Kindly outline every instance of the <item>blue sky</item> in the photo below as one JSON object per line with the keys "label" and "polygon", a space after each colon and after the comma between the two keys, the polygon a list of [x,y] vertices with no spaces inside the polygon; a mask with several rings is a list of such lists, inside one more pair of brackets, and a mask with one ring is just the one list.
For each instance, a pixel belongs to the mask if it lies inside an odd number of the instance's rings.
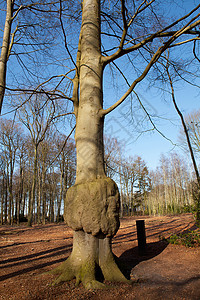
{"label": "blue sky", "polygon": [[[152,115],[156,125],[157,129],[161,131],[171,142],[159,134],[156,130],[152,131],[146,131],[149,125],[144,121],[144,127],[140,126],[137,131],[138,124],[143,118],[141,111],[134,110],[134,102],[133,105],[133,118],[128,114],[128,110],[126,110],[129,100],[124,104],[122,108],[120,106],[117,110],[106,117],[105,129],[105,133],[113,137],[115,137],[125,145],[123,148],[123,152],[125,156],[129,156],[140,155],[145,161],[150,169],[154,169],[158,166],[161,155],[162,154],[168,155],[172,151],[180,152],[183,156],[183,152],[179,146],[180,143],[178,139],[179,134],[182,127],[180,119],[172,103],[170,96],[163,97],[162,93],[158,93],[153,89],[150,91],[141,93],[141,99]],[[175,90],[177,103],[183,114],[186,115],[192,111],[200,109],[200,91],[197,89],[187,84],[181,84],[183,85]]]}

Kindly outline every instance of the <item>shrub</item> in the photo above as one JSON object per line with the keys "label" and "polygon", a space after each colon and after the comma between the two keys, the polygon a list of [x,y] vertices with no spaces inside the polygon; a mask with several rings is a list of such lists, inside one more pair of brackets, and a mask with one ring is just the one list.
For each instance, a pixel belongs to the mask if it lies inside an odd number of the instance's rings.
{"label": "shrub", "polygon": [[188,231],[190,232],[179,234],[174,234],[170,236],[167,240],[170,244],[176,244],[183,245],[187,247],[196,247],[200,246],[200,232],[198,231]]}

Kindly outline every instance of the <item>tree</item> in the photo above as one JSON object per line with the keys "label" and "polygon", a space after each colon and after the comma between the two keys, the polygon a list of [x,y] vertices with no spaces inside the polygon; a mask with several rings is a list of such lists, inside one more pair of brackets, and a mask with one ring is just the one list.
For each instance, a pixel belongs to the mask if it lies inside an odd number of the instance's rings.
{"label": "tree", "polygon": [[[137,1],[122,1],[120,6],[118,1],[110,1],[108,9],[106,1],[90,0],[82,0],[82,19],[76,65],[76,74],[73,82],[74,86],[72,98],[74,105],[74,113],[76,117],[76,132],[75,137],[77,153],[77,168],[75,185],[68,190],[65,202],[65,222],[74,230],[73,249],[71,255],[63,264],[52,272],[61,274],[55,282],[56,283],[71,279],[75,276],[78,284],[81,280],[86,288],[97,288],[102,287],[101,283],[96,281],[95,274],[96,265],[99,265],[106,280],[128,282],[117,266],[111,248],[111,241],[113,236],[119,228],[119,193],[116,183],[105,175],[104,164],[103,133],[104,120],[105,116],[119,106],[129,96],[136,86],[140,82],[147,76],[153,66],[158,67],[156,63],[161,59],[164,52],[168,49],[183,42],[180,38],[185,34],[200,34],[195,29],[200,23],[198,12],[199,5],[192,11],[171,23],[161,21],[156,10],[156,1],[141,1],[138,5]],[[145,62],[136,72],[137,78],[130,84],[128,89],[121,98],[109,107],[104,109],[103,104],[103,74],[107,65],[112,64],[116,65],[115,61],[119,58],[131,54],[140,53]],[[108,25],[104,40],[111,39],[112,45],[110,49],[104,50],[101,40],[101,25]],[[156,20],[156,24],[153,23],[151,17]]]}
{"label": "tree", "polygon": [[120,184],[123,183],[123,186],[121,194],[127,201],[123,201],[123,205],[126,210],[127,214],[131,215],[137,212],[140,213],[144,213],[144,209],[146,204],[147,194],[149,190],[150,186],[150,182],[149,173],[147,166],[144,160],[139,156],[134,156],[127,159],[123,158],[122,162],[121,162],[119,175],[122,176]]}
{"label": "tree", "polygon": [[15,199],[16,197],[15,206],[15,218],[18,225],[20,222],[20,217],[22,217],[23,219],[24,213],[23,209],[21,209],[22,201],[23,203],[24,188],[25,174],[24,174],[27,155],[27,141],[25,136],[22,132],[21,134],[21,137],[19,141],[18,154],[17,156],[18,170],[17,174],[15,174],[15,194],[16,192]]}
{"label": "tree", "polygon": [[123,162],[121,165],[121,171],[123,175],[122,180],[124,186],[123,190],[124,190],[123,194],[126,195],[126,203],[124,203],[124,205],[126,208],[128,214],[132,214],[135,210],[136,207],[134,205],[134,189],[138,178],[138,174],[136,172],[136,168],[135,159],[134,159],[131,157],[129,157],[128,160],[124,160],[123,158]]}
{"label": "tree", "polygon": [[13,7],[14,1],[10,0],[7,0],[6,20],[5,21],[4,32],[2,45],[1,49],[0,64],[0,115],[1,113],[1,112],[3,101],[5,91],[6,81],[7,63],[9,55],[9,50],[11,50],[10,38],[11,36],[11,29],[13,18]]}
{"label": "tree", "polygon": [[19,148],[19,146],[21,138],[21,131],[19,125],[20,124],[16,124],[11,120],[4,120],[2,119],[0,123],[0,144],[2,149],[3,155],[3,160],[5,165],[6,163],[6,177],[5,174],[5,168],[3,178],[7,180],[6,187],[7,188],[8,188],[9,199],[8,214],[8,223],[11,224],[13,223],[14,213],[13,189],[13,179],[14,171],[16,160],[17,151]]}
{"label": "tree", "polygon": [[33,174],[32,181],[32,185],[30,201],[28,221],[28,225],[31,226],[33,217],[33,209],[35,201],[35,193],[37,180],[38,160],[38,152],[39,146],[45,138],[49,130],[53,120],[56,119],[56,110],[55,106],[53,102],[48,102],[47,100],[40,97],[37,95],[28,102],[22,106],[22,107],[18,112],[18,116],[20,121],[25,125],[28,130],[30,134],[32,143],[34,148]]}
{"label": "tree", "polygon": [[200,221],[200,175],[195,157],[193,149],[191,139],[193,142],[193,144],[197,141],[195,137],[195,141],[193,135],[192,134],[190,138],[190,135],[188,131],[187,124],[183,115],[177,104],[176,100],[175,95],[174,87],[171,75],[170,74],[168,67],[167,69],[167,73],[169,80],[171,91],[172,100],[175,108],[181,120],[181,122],[184,132],[187,144],[192,162],[196,178],[196,184],[194,184],[193,192],[193,196],[195,203],[196,220],[199,225]]}
{"label": "tree", "polygon": [[104,153],[105,169],[106,175],[111,178],[115,177],[116,173],[117,174],[119,167],[119,158],[121,146],[117,139],[113,137],[109,136],[104,136]]}
{"label": "tree", "polygon": [[58,223],[61,219],[61,208],[63,205],[63,200],[65,199],[67,190],[70,187],[74,184],[76,159],[75,146],[74,141],[69,139],[64,135],[60,135],[58,136],[54,136],[54,144],[56,149],[59,154],[58,156],[57,154],[57,160],[58,166],[60,173],[60,188],[59,197],[57,200],[57,213],[56,220]]}
{"label": "tree", "polygon": [[147,195],[150,188],[150,183],[149,172],[147,167],[145,161],[141,159],[142,158],[138,156],[137,158],[136,156],[135,163],[136,169],[135,171],[137,175],[137,180],[135,188],[136,188],[135,197],[135,204],[136,208],[138,206],[143,213],[144,213],[146,201],[147,199]]}
{"label": "tree", "polygon": [[193,201],[191,192],[192,188],[191,183],[193,179],[193,173],[192,175],[189,167],[181,156],[177,152],[173,152],[167,157],[164,155],[161,156],[160,163],[156,170],[151,172],[149,175],[151,182],[150,191],[148,192],[145,209],[150,215],[152,214],[156,215],[157,214],[161,215],[168,214],[176,214],[184,212],[192,212]]}
{"label": "tree", "polygon": [[[198,157],[200,153],[200,110],[196,110],[198,111],[193,111],[193,112],[185,116],[185,121],[189,135],[191,142],[193,150]],[[184,140],[185,142],[185,137]]]}
{"label": "tree", "polygon": [[[0,3],[2,19],[5,18],[4,28],[1,31],[3,32],[1,48],[0,63],[0,115],[1,113],[5,92],[8,87],[6,84],[6,77],[8,66],[8,62],[13,55],[15,58],[15,66],[18,62],[18,73],[20,68],[23,74],[22,79],[24,75],[30,82],[30,77],[39,77],[39,68],[37,68],[37,74],[34,74],[27,66],[27,57],[30,66],[30,59],[35,62],[36,62],[37,53],[33,58],[31,54],[40,51],[40,53],[45,52],[45,55],[50,54],[51,45],[55,42],[55,34],[57,26],[57,8],[55,11],[55,6],[59,1],[44,0],[38,1],[7,0]],[[24,90],[24,88],[18,86],[17,89]],[[29,88],[25,89],[34,91]],[[36,63],[34,67],[36,71]],[[54,30],[50,29],[54,28]]]}
{"label": "tree", "polygon": [[[193,196],[195,203],[196,207],[196,217],[197,223],[200,223],[200,178],[198,168],[196,163],[195,162],[195,158],[194,154],[196,153],[197,157],[200,153],[200,129],[199,131],[200,125],[200,111],[199,111],[191,113],[187,116],[185,121],[188,131],[189,136],[187,138],[187,142],[188,146],[190,149],[191,157],[192,159],[195,172],[197,181],[197,184],[193,183]],[[191,144],[188,143],[188,140],[190,140]],[[194,152],[193,156],[192,154],[192,149]]]}
{"label": "tree", "polygon": [[4,151],[0,152],[1,161],[0,168],[0,177],[1,195],[1,225],[5,222],[6,224],[7,220],[7,183],[6,166],[6,158],[3,152]]}

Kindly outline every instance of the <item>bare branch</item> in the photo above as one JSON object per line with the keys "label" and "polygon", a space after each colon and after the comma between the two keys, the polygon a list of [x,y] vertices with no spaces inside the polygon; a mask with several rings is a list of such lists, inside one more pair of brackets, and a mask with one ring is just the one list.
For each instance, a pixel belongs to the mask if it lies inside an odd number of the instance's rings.
{"label": "bare branch", "polygon": [[173,142],[158,129],[154,123],[150,115],[145,107],[142,102],[138,94],[134,91],[133,91],[136,96],[139,103],[143,110],[147,116],[153,128],[152,129],[152,130],[156,130],[162,137],[169,141],[173,144]]}
{"label": "bare branch", "polygon": [[[115,53],[111,55],[106,57],[102,57],[102,60],[105,65],[118,58],[126,54],[134,51],[142,47],[148,43],[153,41],[154,39],[162,37],[166,37],[173,36],[180,31],[167,31],[182,21],[186,19],[196,11],[200,8],[200,3],[199,5],[192,10],[192,11],[181,18],[177,20],[168,26],[157,32],[150,35],[137,44],[125,49],[119,48]],[[183,27],[180,29],[182,30],[187,27],[187,30],[183,33],[188,34],[198,34],[199,36],[200,31],[191,31],[192,28],[196,28],[194,27],[199,24],[199,20],[198,19],[200,15],[200,14],[198,14],[193,18]],[[195,20],[197,19],[198,20],[195,26],[190,27],[189,24]],[[123,36],[124,32],[122,35]]]}
{"label": "bare branch", "polygon": [[[119,56],[119,54],[122,50],[124,45],[125,39],[127,35],[128,28],[130,27],[137,15],[147,8],[148,6],[152,4],[155,0],[150,1],[149,3],[145,0],[140,4],[135,13],[130,20],[128,24],[127,23],[125,13],[126,9],[125,5],[125,1],[123,0],[121,0],[121,11],[123,22],[124,27],[121,39],[120,44],[118,48],[119,50],[117,51]],[[142,5],[147,4],[144,6]]]}
{"label": "bare branch", "polygon": [[167,74],[168,76],[171,89],[171,94],[173,103],[176,110],[181,120],[182,125],[184,129],[184,132],[186,137],[189,150],[195,172],[198,184],[200,187],[200,177],[198,169],[194,155],[194,154],[190,140],[187,127],[182,113],[181,112],[176,102],[174,89],[172,79],[167,66],[166,69]]}
{"label": "bare branch", "polygon": [[41,12],[46,12],[44,13],[52,12],[50,13],[54,12],[57,13],[57,10],[53,11],[52,9],[50,10],[43,10],[36,7],[37,6],[42,4],[43,6],[51,4],[55,4],[59,2],[57,1],[53,1],[49,3],[45,3],[37,2],[26,5],[21,5],[16,9],[14,10],[15,14],[13,15],[12,20],[14,20],[16,18],[20,11],[24,10],[25,9],[31,9]]}
{"label": "bare branch", "polygon": [[[200,62],[200,60],[197,55],[196,52],[196,40],[194,40],[193,52],[195,59],[197,59],[198,62]],[[198,39],[200,39],[199,37]]]}
{"label": "bare branch", "polygon": [[76,62],[76,72],[75,76],[73,80],[73,87],[72,100],[74,104],[74,111],[76,117],[77,115],[78,106],[79,100],[79,80],[80,70],[81,52],[81,39],[82,31],[80,31],[79,40],[77,55]]}
{"label": "bare branch", "polygon": [[127,33],[128,27],[125,14],[126,7],[125,6],[125,1],[123,0],[121,0],[121,11],[123,22],[124,28],[121,40],[119,47],[120,50],[122,50],[125,39]]}
{"label": "bare branch", "polygon": [[180,42],[169,46],[169,48],[171,48],[185,44],[191,42],[198,40],[200,40],[200,37],[196,37],[194,38],[193,38]]}
{"label": "bare branch", "polygon": [[14,43],[14,39],[16,34],[19,27],[18,25],[17,25],[14,31],[11,36],[11,39],[8,52],[7,59],[8,60],[10,56],[12,48]]}
{"label": "bare branch", "polygon": [[50,162],[48,167],[52,165],[56,160],[59,156],[63,150],[68,140],[72,134],[76,127],[76,124],[72,129],[68,136],[66,138],[64,142],[62,147],[59,152],[54,159]]}
{"label": "bare branch", "polygon": [[[159,47],[157,51],[155,52],[150,61],[143,72],[132,84],[125,94],[114,104],[109,108],[104,110],[103,108],[100,112],[100,115],[105,115],[111,112],[112,111],[122,103],[130,94],[138,83],[142,81],[146,76],[150,70],[152,66],[156,63],[161,56],[169,47],[176,39],[189,30],[195,27],[200,24],[200,20],[199,20],[188,26],[185,26],[175,33],[163,46]],[[189,24],[191,22],[190,20]]]}
{"label": "bare branch", "polygon": [[[136,11],[134,15],[133,15],[128,24],[128,27],[130,27],[137,15],[143,11],[151,5],[155,0],[150,0],[152,1],[148,2],[145,0],[139,5],[139,6]],[[145,6],[142,5],[146,4],[145,5]]]}
{"label": "bare branch", "polygon": [[75,68],[77,68],[76,64],[69,50],[67,42],[67,39],[63,23],[62,18],[62,0],[60,0],[60,12],[59,16],[61,27],[63,33],[65,45],[65,47],[67,51],[67,52],[69,55],[73,64],[74,64]]}

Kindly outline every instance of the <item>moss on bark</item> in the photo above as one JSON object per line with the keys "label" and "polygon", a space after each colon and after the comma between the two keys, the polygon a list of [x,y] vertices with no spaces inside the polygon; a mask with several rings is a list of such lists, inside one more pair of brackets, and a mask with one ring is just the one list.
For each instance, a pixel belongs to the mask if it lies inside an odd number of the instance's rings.
{"label": "moss on bark", "polygon": [[69,189],[66,196],[65,203],[65,210],[64,215],[65,221],[69,227],[76,231],[78,230],[82,230],[87,233],[91,233],[93,235],[103,234],[108,237],[112,236],[116,233],[119,228],[119,211],[120,205],[119,192],[116,183],[111,179],[107,177],[96,179],[97,180],[84,183],[76,184]]}
{"label": "moss on bark", "polygon": [[115,261],[111,248],[110,238],[101,238],[95,237],[82,231],[78,231],[74,233],[74,240],[72,253],[66,261],[50,272],[51,274],[55,274],[60,276],[54,281],[53,285],[55,285],[65,281],[69,281],[75,277],[77,286],[81,281],[86,289],[101,289],[105,287],[103,283],[97,280],[96,279],[96,272],[99,267],[102,272],[104,279],[109,281],[131,283],[124,276],[119,269]]}

